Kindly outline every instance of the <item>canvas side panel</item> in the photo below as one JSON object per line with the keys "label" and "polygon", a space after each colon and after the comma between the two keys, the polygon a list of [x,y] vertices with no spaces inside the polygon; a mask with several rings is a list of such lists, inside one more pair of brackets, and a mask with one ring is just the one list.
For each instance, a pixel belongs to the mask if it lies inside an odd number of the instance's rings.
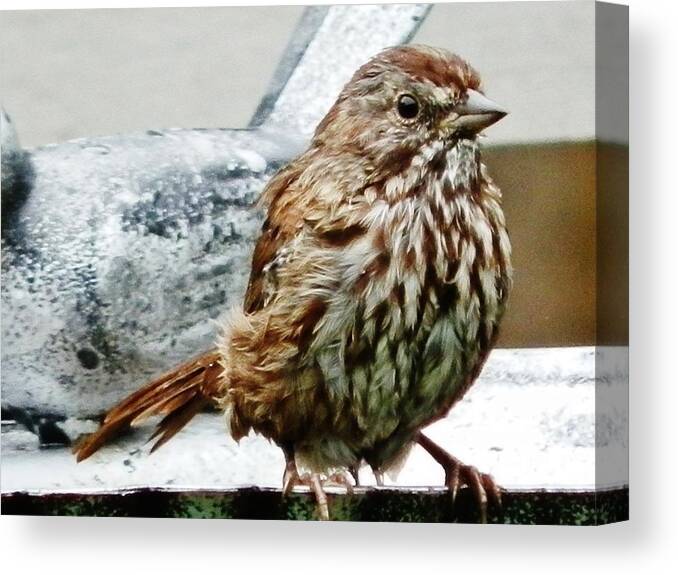
{"label": "canvas side panel", "polygon": [[[596,185],[596,270],[596,485],[599,490],[628,485],[628,304],[629,300],[628,261],[628,164],[629,58],[628,7],[603,3],[596,3]],[[602,505],[598,510],[598,522],[602,524],[611,520]]]}

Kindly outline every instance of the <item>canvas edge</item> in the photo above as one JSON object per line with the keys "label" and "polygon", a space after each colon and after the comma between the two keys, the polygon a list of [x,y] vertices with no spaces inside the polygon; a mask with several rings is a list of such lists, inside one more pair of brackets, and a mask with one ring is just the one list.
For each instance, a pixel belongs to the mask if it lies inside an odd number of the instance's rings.
{"label": "canvas edge", "polygon": [[[629,382],[628,347],[629,267],[629,212],[628,156],[629,146],[629,9],[627,5],[595,2],[595,121],[596,143],[596,298],[595,424],[596,436],[595,482],[597,491],[614,484],[628,486],[629,468],[628,438]],[[603,505],[596,505],[597,525],[628,520],[628,515],[610,520]],[[622,444],[615,446],[609,445],[610,428],[621,430]],[[624,385],[609,385],[614,380]],[[628,488],[626,494],[628,507]]]}

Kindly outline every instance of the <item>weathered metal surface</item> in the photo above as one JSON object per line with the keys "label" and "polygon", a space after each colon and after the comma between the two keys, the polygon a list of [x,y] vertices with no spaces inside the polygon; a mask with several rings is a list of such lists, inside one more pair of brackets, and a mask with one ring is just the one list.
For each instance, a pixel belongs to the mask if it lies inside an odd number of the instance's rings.
{"label": "weathered metal surface", "polygon": [[34,187],[3,230],[2,351],[3,404],[49,413],[85,416],[99,413],[120,397],[121,391],[136,387],[150,376],[210,345],[216,332],[209,320],[238,302],[244,290],[251,248],[262,221],[252,207],[264,182],[295,146],[282,135],[248,131],[179,130],[129,136],[74,141],[33,151]]}
{"label": "weathered metal surface", "polygon": [[[2,513],[10,515],[48,515],[234,519],[309,520],[317,519],[313,494],[296,492],[284,498],[278,490],[248,488],[227,491],[188,491],[139,489],[115,493],[59,493],[38,496],[23,492],[8,493],[2,496]],[[400,490],[373,488],[356,488],[353,494],[332,491],[328,494],[330,517],[337,521],[478,523],[477,506],[469,489],[461,489],[454,505],[445,489]],[[490,507],[487,523],[504,524],[597,525],[628,520],[628,489],[622,488],[617,490],[572,492],[556,491],[524,491],[504,492],[502,508]]]}
{"label": "weathered metal surface", "polygon": [[[388,46],[406,42],[412,37],[431,8],[431,4],[392,4],[388,5],[356,5],[332,6],[320,21],[317,12],[307,13],[307,19],[313,17],[313,23],[318,23],[317,33],[312,36],[298,35],[302,41],[309,39],[303,52],[298,49],[292,53],[299,54],[299,64],[293,67],[285,66],[276,72],[272,86],[273,96],[266,97],[253,120],[253,126],[263,122],[275,126],[284,126],[296,133],[310,134],[331,106],[336,96],[355,70],[371,56]],[[278,93],[278,86],[284,86]]]}
{"label": "weathered metal surface", "polygon": [[[308,134],[297,135],[301,108],[306,122],[313,122],[334,97],[355,66],[383,47],[405,41],[415,31],[428,6],[393,6],[310,8],[286,52],[256,121],[261,127],[250,130],[175,130],[77,140],[23,152],[4,118],[3,127],[2,316],[2,405],[5,412],[30,421],[37,413],[49,420],[65,417],[88,417],[99,413],[152,375],[210,346],[216,334],[214,319],[240,301],[249,269],[249,253],[261,221],[251,206],[271,174],[303,149]],[[274,112],[276,122],[264,122]],[[365,42],[367,20],[370,40]],[[39,423],[42,436],[48,428]]]}

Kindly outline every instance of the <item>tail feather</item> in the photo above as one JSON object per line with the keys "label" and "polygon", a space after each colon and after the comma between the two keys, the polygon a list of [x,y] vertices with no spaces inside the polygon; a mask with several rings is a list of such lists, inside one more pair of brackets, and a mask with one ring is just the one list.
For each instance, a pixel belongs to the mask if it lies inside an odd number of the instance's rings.
{"label": "tail feather", "polygon": [[185,383],[192,384],[191,376],[198,375],[211,364],[218,362],[219,354],[214,350],[196,358],[192,359],[165,373],[130,395],[106,414],[104,424],[117,419],[132,407],[143,404],[151,404],[159,398],[167,398],[168,389],[174,392],[178,391],[177,384]]}
{"label": "tail feather", "polygon": [[78,462],[86,459],[101,447],[127,429],[139,425],[152,416],[160,415],[164,416],[157,426],[150,440],[160,437],[151,449],[152,453],[165,443],[186,425],[195,415],[217,400],[220,387],[220,376],[223,369],[219,363],[219,351],[213,350],[195,359],[189,361],[155,379],[125,399],[107,413],[100,428],[75,446],[74,451]]}
{"label": "tail feather", "polygon": [[165,396],[156,396],[146,399],[143,403],[138,405],[134,408],[138,415],[131,421],[130,425],[134,427],[142,424],[150,417],[157,415],[165,415],[189,401],[200,391],[196,386],[196,383],[192,379],[182,385],[180,389],[174,391],[170,389]]}
{"label": "tail feather", "polygon": [[175,410],[169,413],[162,419],[149,439],[149,441],[154,439],[159,436],[159,439],[152,445],[150,452],[154,452],[168,441],[180,430],[198,413],[202,411],[209,405],[210,401],[201,396],[195,396]]}

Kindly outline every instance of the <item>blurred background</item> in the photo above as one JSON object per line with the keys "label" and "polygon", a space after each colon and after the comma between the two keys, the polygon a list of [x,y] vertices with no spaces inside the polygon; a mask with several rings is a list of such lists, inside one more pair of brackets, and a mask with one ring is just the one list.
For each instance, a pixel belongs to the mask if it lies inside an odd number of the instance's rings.
{"label": "blurred background", "polygon": [[[602,152],[625,160],[623,148],[595,146],[595,72],[594,3],[580,2],[435,5],[413,41],[447,48],[467,58],[483,77],[486,93],[512,112],[505,120],[488,130],[485,156],[491,172],[504,192],[506,214],[514,247],[515,285],[499,345],[506,347],[590,345],[596,342],[621,343],[627,340],[627,306],[625,296],[607,297],[608,320],[603,329],[596,319],[596,299],[607,296],[596,291],[596,161]],[[13,119],[23,147],[34,147],[75,138],[174,127],[246,127],[265,90],[304,7],[275,7],[84,10],[0,12],[0,100]],[[608,221],[606,237],[608,253],[626,254],[627,232]],[[627,215],[626,200],[615,202],[613,184],[607,196],[620,223]],[[611,266],[612,281],[626,282],[627,266]]]}

